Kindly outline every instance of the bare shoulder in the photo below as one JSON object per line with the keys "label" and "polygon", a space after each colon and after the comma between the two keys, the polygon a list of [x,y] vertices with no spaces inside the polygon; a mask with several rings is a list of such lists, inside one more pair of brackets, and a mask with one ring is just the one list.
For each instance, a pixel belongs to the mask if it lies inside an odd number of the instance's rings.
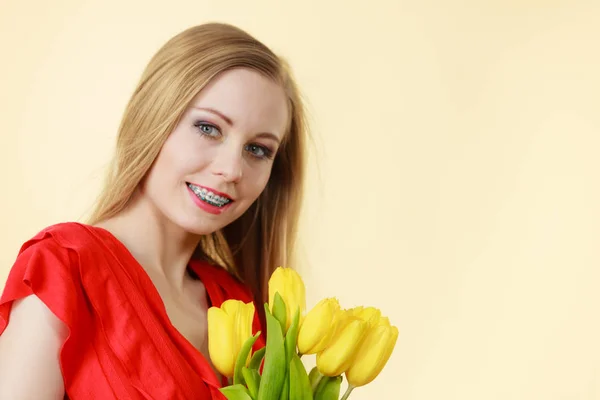
{"label": "bare shoulder", "polygon": [[[0,399],[62,399],[64,395],[64,389],[59,360],[60,350],[68,335],[68,329],[47,307],[36,295],[31,295],[13,303],[8,324],[0,337]],[[31,382],[37,383],[32,386]]]}

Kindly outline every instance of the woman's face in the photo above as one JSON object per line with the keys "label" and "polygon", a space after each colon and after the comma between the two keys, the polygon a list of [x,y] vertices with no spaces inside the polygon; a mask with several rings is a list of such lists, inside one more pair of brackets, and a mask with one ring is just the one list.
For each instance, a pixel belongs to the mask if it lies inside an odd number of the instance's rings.
{"label": "woman's face", "polygon": [[177,126],[167,139],[141,187],[142,194],[160,216],[191,233],[202,235],[217,231],[241,216],[259,196],[269,180],[275,156],[283,139],[288,120],[288,110],[286,96],[282,88],[271,80],[250,69],[234,69],[225,72],[213,79],[192,102]]}

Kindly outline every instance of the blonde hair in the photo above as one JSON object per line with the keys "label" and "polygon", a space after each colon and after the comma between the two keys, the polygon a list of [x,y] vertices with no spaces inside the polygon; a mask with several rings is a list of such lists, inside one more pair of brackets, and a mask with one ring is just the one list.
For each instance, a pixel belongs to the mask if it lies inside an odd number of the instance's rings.
{"label": "blonde hair", "polygon": [[263,44],[244,31],[228,24],[210,23],[190,28],[173,37],[150,60],[126,108],[119,129],[115,154],[103,189],[88,221],[92,225],[116,215],[128,205],[137,187],[149,170],[166,140],[193,99],[216,75],[232,68],[250,68],[279,83],[287,94],[290,117],[288,129],[274,161],[272,172],[265,189],[254,204],[239,218],[218,232],[202,238],[194,256],[220,265],[236,275],[249,286],[259,304],[267,300],[267,282],[273,270],[280,265],[293,266],[294,249],[304,187],[306,128],[304,111],[299,91],[286,63]]}

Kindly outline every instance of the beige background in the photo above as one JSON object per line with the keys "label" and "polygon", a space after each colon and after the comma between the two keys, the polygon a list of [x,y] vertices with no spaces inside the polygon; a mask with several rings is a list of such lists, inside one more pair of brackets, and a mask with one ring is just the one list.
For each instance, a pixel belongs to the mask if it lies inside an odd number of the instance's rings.
{"label": "beige background", "polygon": [[0,0],[0,94],[2,206],[0,210],[0,282],[4,282],[20,244],[48,224],[82,218],[97,193],[123,108],[146,62],[165,40],[190,25],[216,20],[234,23],[246,29],[291,61],[309,102],[315,137],[310,187],[302,235],[306,261],[301,268],[308,286],[310,306],[322,297],[336,295],[346,307],[367,303],[381,308],[400,329],[399,343],[386,369],[374,383],[355,392],[352,399],[568,400],[600,399],[600,270],[600,222],[598,181],[600,134],[600,3],[564,0],[424,1],[116,1],[35,1]]}

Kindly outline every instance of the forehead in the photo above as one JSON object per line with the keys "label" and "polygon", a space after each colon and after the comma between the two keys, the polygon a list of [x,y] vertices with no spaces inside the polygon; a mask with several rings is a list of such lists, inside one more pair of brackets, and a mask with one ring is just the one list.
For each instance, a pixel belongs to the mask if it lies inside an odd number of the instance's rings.
{"label": "forehead", "polygon": [[270,132],[282,137],[288,124],[289,113],[287,97],[283,88],[273,80],[253,70],[240,68],[226,71],[213,78],[205,88],[196,96],[191,105],[193,107],[214,109],[232,120],[234,127],[254,132]]}

